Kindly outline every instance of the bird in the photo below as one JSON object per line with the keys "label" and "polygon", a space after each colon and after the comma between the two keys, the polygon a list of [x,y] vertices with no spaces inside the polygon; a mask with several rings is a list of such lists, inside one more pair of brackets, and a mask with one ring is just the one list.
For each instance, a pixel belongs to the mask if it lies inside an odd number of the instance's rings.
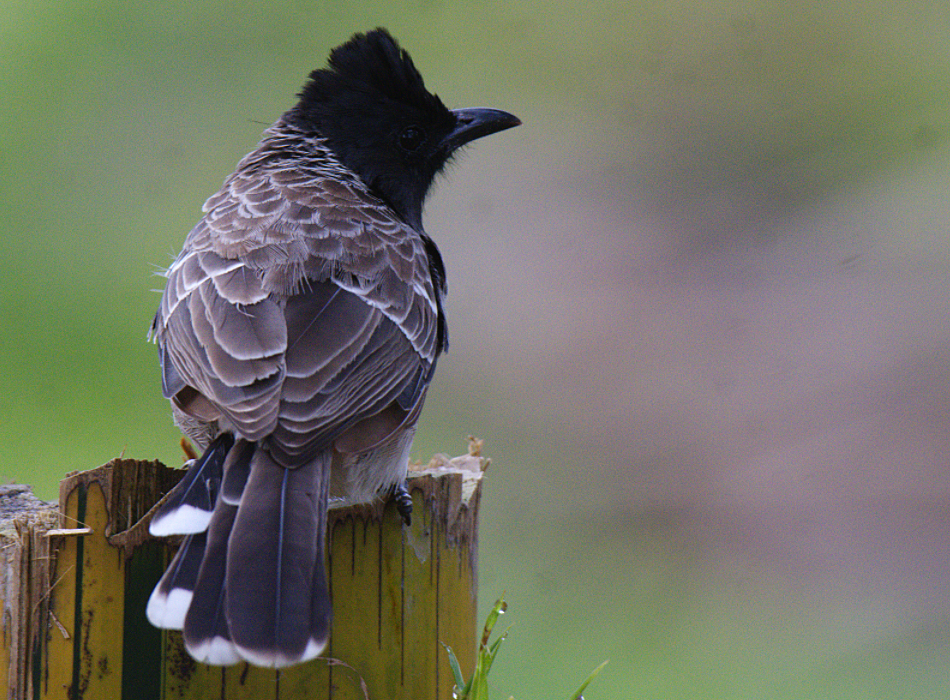
{"label": "bird", "polygon": [[319,657],[328,642],[332,613],[324,560],[328,506],[395,496],[402,518],[409,523],[411,504],[405,489],[409,455],[420,413],[439,358],[449,345],[444,305],[447,273],[438,247],[422,226],[423,204],[433,182],[460,148],[477,139],[521,124],[513,114],[490,108],[450,109],[426,87],[410,56],[384,27],[355,35],[331,51],[326,66],[310,73],[293,106],[266,129],[260,141],[203,206],[203,216],[187,236],[181,251],[164,273],[166,284],[148,336],[157,344],[163,396],[170,400],[175,423],[202,451],[154,511],[149,528],[154,536],[184,535],[182,543],[148,601],[146,615],[155,627],[182,630],[187,652],[200,663],[281,668]]}

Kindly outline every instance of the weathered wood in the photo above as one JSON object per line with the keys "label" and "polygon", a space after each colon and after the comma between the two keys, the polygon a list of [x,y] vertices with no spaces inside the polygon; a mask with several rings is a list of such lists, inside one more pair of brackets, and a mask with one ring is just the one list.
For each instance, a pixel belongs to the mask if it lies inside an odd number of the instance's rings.
{"label": "weathered wood", "polygon": [[0,486],[0,597],[2,604],[3,645],[0,651],[0,688],[7,687],[9,698],[29,697],[25,694],[31,683],[33,667],[30,662],[45,633],[45,624],[48,619],[47,607],[50,584],[50,542],[45,533],[56,526],[58,520],[55,506],[35,498],[25,485]]}
{"label": "weathered wood", "polygon": [[0,681],[6,680],[9,700],[61,699],[66,700],[157,700],[218,698],[268,700],[322,699],[422,700],[451,697],[453,681],[442,642],[452,647],[469,672],[475,660],[477,524],[482,460],[476,456],[442,459],[412,473],[409,485],[414,507],[412,527],[403,526],[392,502],[331,511],[328,527],[328,571],[335,618],[326,657],[279,672],[242,665],[225,668],[197,664],[185,651],[180,633],[153,629],[143,615],[147,598],[174,552],[175,543],[151,538],[146,531],[151,508],[183,473],[155,462],[118,459],[96,469],[68,475],[61,484],[59,508],[46,504],[4,520],[0,493],[0,539],[3,545],[3,644],[0,650]]}

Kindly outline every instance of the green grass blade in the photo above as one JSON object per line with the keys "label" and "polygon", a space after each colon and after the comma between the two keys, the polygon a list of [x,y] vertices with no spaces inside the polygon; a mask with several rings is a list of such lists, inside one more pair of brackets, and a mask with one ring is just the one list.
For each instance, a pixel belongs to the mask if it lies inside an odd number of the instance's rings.
{"label": "green grass blade", "polygon": [[452,649],[444,643],[442,643],[448,654],[450,666],[454,676],[456,687],[461,691],[464,689],[466,684],[457,658]]}
{"label": "green grass blade", "polygon": [[[490,637],[499,618],[507,610],[507,604],[502,597],[497,601],[489,614],[485,624],[482,638],[477,652],[475,666],[470,679],[465,683],[458,659],[450,647],[443,643],[448,655],[449,661],[455,680],[455,690],[453,697],[457,700],[489,700],[488,675],[503,642],[507,637],[511,627],[506,629],[494,641],[489,644]],[[582,693],[606,665],[606,660],[592,671],[577,690],[570,696],[570,700],[581,700]]]}
{"label": "green grass blade", "polygon": [[578,689],[570,696],[569,700],[578,700],[586,688],[602,670],[607,665],[608,661],[607,659],[591,672]]}
{"label": "green grass blade", "polygon": [[481,647],[487,647],[489,637],[499,617],[504,614],[507,609],[507,604],[503,598],[498,599],[490,612],[485,624],[481,643]]}

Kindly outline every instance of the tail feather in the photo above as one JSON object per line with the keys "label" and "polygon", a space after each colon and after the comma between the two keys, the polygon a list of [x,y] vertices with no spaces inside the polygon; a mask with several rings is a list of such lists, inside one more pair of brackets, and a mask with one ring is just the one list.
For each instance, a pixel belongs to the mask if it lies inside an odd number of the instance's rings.
{"label": "tail feather", "polygon": [[236,507],[222,503],[219,498],[219,503],[208,529],[206,549],[194,589],[194,593],[184,621],[183,634],[187,650],[196,660],[215,665],[231,665],[239,662],[241,658],[233,644],[225,612],[227,555],[230,536],[237,511]]}
{"label": "tail feather", "polygon": [[300,468],[288,469],[277,464],[264,447],[242,439],[234,443],[216,440],[198,461],[182,494],[172,492],[178,511],[172,508],[163,523],[173,522],[183,503],[194,503],[193,494],[200,491],[216,497],[214,508],[210,509],[205,531],[188,535],[150,598],[147,611],[149,620],[157,627],[183,630],[186,648],[196,660],[215,665],[229,665],[244,660],[259,666],[283,667],[319,656],[327,642],[332,613],[324,562],[326,519],[332,454],[328,450]]}
{"label": "tail feather", "polygon": [[150,596],[146,609],[147,618],[156,627],[168,629],[183,629],[185,618],[191,604],[196,583],[206,548],[206,533],[202,532],[185,538],[172,561]]}
{"label": "tail feather", "polygon": [[308,645],[304,652],[302,660],[307,660],[319,656],[325,646],[329,636],[332,613],[332,607],[324,561],[325,517],[318,536],[319,548],[314,567],[312,586],[310,629]]}
{"label": "tail feather", "polygon": [[296,469],[287,469],[277,465],[266,451],[259,449],[255,454],[229,543],[227,558],[227,615],[233,640],[241,656],[258,666],[280,667],[300,662],[319,655],[327,641],[331,613],[324,568],[324,536],[327,507],[331,453],[320,453],[313,462]]}
{"label": "tail feather", "polygon": [[227,456],[224,466],[224,475],[221,485],[221,500],[230,505],[239,505],[250,473],[251,461],[257,444],[239,439]]}
{"label": "tail feather", "polygon": [[221,433],[209,446],[202,455],[187,471],[185,475],[169,493],[165,501],[155,512],[149,526],[150,533],[155,536],[166,536],[176,534],[192,534],[204,531],[210,522],[222,478],[223,464],[233,444],[233,437],[228,433]]}

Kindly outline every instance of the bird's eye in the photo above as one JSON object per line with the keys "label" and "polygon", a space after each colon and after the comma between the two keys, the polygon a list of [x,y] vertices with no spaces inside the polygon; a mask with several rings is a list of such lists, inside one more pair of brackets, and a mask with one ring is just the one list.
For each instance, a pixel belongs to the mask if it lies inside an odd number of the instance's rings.
{"label": "bird's eye", "polygon": [[399,135],[398,140],[399,146],[406,151],[411,152],[419,148],[425,139],[426,135],[424,130],[416,126],[408,126]]}

